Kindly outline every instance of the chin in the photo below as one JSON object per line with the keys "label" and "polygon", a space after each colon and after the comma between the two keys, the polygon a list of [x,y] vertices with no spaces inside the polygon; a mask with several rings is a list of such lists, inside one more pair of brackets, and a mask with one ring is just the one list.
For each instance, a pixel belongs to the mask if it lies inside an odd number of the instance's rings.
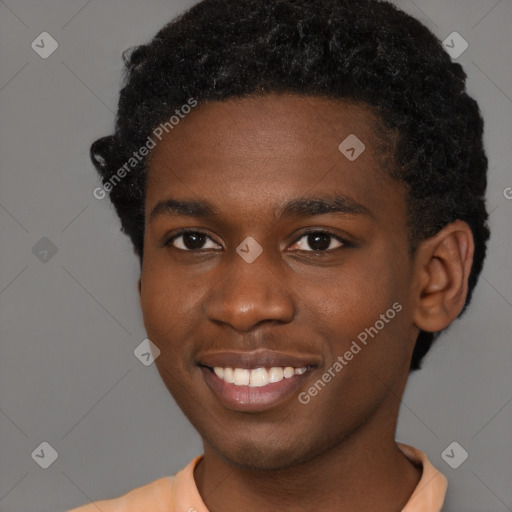
{"label": "chin", "polygon": [[308,461],[315,455],[306,453],[304,444],[299,442],[294,446],[283,445],[283,444],[277,446],[270,443],[268,439],[258,444],[251,440],[242,440],[235,446],[223,447],[220,451],[216,446],[216,449],[227,462],[240,468],[253,471],[273,471],[286,469]]}

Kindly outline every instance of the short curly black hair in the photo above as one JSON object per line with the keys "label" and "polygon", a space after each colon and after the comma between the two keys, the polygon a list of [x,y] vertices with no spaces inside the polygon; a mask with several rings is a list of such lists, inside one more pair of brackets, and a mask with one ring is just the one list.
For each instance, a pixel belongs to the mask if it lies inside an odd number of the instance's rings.
{"label": "short curly black hair", "polygon": [[[377,113],[387,132],[399,134],[392,144],[393,167],[388,173],[408,189],[407,198],[410,254],[414,255],[419,242],[433,235],[450,222],[459,219],[468,223],[474,236],[475,250],[464,311],[469,303],[484,261],[489,233],[485,202],[487,159],[483,145],[483,122],[478,105],[465,91],[466,74],[460,64],[452,62],[439,40],[428,28],[387,1],[369,0],[203,0],[164,26],[151,41],[122,53],[125,64],[124,85],[120,94],[114,134],[95,141],[91,147],[91,158],[105,185],[110,179],[110,198],[141,262],[143,257],[146,158],[140,159],[122,179],[112,183],[112,177],[147,141],[152,131],[192,97],[200,103],[267,93],[293,93],[363,103]],[[411,362],[411,371],[420,368],[420,362],[440,333],[419,332]]]}

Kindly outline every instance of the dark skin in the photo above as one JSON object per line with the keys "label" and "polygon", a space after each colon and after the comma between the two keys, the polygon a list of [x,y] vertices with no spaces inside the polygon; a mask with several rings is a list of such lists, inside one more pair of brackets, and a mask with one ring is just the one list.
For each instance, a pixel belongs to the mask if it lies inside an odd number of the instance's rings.
{"label": "dark skin", "polygon": [[[153,149],[148,166],[144,255],[139,290],[147,336],[162,350],[155,362],[166,386],[203,439],[204,457],[193,473],[199,491],[210,512],[342,510],[396,512],[404,507],[421,477],[421,471],[400,452],[394,439],[399,408],[409,372],[411,355],[419,330],[436,331],[447,327],[464,306],[474,247],[470,228],[461,220],[451,223],[433,237],[422,242],[412,259],[408,254],[405,190],[385,173],[385,157],[375,149],[383,144],[375,129],[378,120],[368,107],[324,98],[274,94],[199,105]],[[242,412],[224,407],[206,385],[196,359],[206,350],[254,350],[260,348],[310,355],[318,362],[300,391],[307,390],[357,338],[397,301],[404,308],[305,406],[294,395],[278,406],[259,412]],[[339,193],[362,205],[367,211],[279,217],[279,211],[287,201],[299,198],[329,198]],[[208,201],[218,214],[204,217],[164,212],[150,217],[156,203],[168,199]],[[367,149],[352,163],[341,154],[337,145],[351,133],[363,141]],[[258,242],[264,251],[250,265],[234,251],[249,235]],[[324,249],[319,250],[307,234],[326,230],[350,243],[327,236]],[[170,240],[181,227],[207,235],[203,239],[186,235]]]}

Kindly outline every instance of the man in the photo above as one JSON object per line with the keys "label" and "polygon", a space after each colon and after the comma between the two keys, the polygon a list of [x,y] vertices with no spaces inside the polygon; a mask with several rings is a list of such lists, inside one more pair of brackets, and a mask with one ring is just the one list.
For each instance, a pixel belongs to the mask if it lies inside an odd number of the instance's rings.
{"label": "man", "polygon": [[90,154],[142,264],[139,291],[146,333],[161,352],[155,362],[169,391],[203,439],[204,451],[173,477],[163,477],[116,499],[97,502],[74,510],[209,512],[292,510],[409,512],[441,510],[447,482],[420,450],[394,441],[399,407],[410,370],[417,370],[436,336],[466,309],[483,263],[489,231],[486,225],[485,194],[487,161],[482,144],[483,123],[477,104],[465,93],[465,74],[426,27],[387,2],[343,0],[226,1],[204,0],[163,28],[148,44],[136,48],[127,58],[127,81],[121,93],[115,134],[95,141]]}

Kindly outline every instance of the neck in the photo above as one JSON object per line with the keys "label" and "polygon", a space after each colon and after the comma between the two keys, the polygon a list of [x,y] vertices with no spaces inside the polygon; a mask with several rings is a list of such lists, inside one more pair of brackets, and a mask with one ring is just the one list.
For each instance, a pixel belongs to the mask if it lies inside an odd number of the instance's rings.
{"label": "neck", "polygon": [[196,467],[194,475],[199,492],[210,512],[238,512],[242,509],[247,512],[266,512],[283,509],[293,512],[320,510],[327,512],[346,510],[353,512],[376,510],[380,512],[396,512],[402,510],[417,485],[421,475],[421,469],[408,460],[397,447],[394,438],[398,408],[396,403],[397,410],[385,417],[377,411],[371,421],[327,451],[299,465],[271,471],[250,470],[228,462],[210,445],[204,441],[204,457]]}

